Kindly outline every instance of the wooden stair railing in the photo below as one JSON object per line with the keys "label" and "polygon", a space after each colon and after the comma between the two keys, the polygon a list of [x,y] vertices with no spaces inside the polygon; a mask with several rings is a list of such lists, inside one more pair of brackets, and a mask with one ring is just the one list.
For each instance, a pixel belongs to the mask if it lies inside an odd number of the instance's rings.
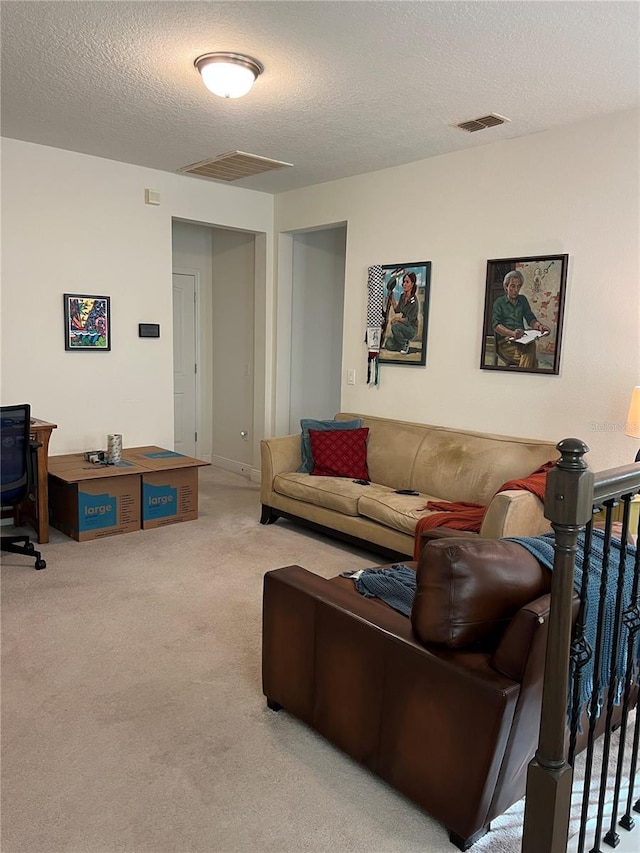
{"label": "wooden stair railing", "polygon": [[[580,678],[580,669],[594,653],[598,659],[600,649],[598,641],[594,650],[584,643],[584,624],[586,577],[580,592],[581,601],[575,629],[572,625],[575,561],[580,533],[584,532],[585,565],[589,559],[593,514],[605,507],[604,545],[607,564],[613,509],[622,500],[623,510],[620,536],[624,544],[629,530],[629,505],[632,496],[640,490],[640,464],[628,465],[593,475],[583,458],[589,449],[581,440],[569,438],[556,445],[561,455],[556,466],[547,475],[544,512],[555,534],[552,584],[540,730],[538,748],[528,770],[522,848],[522,853],[565,853],[567,848],[573,780],[573,761],[579,717],[577,703],[573,703],[569,742],[567,750],[567,716],[570,667],[573,660],[574,681]],[[625,733],[631,693],[631,678],[633,649],[637,649],[635,638],[640,627],[639,560],[636,555],[633,588],[630,601],[623,601],[621,580],[627,545],[622,544],[621,567],[612,566],[609,578],[605,562],[602,569],[603,583],[618,583],[617,607],[614,631],[614,650],[623,621],[629,631],[627,673],[624,686],[621,731]],[[596,713],[590,715],[585,786],[580,834],[580,850],[584,849],[584,828],[589,817],[587,813],[589,780],[596,719]],[[627,809],[619,824],[628,830],[632,829],[634,822],[630,815],[639,741],[639,714],[636,721]],[[621,738],[611,827],[603,839],[613,848],[618,842],[615,826],[620,789],[623,743]],[[612,682],[608,692],[602,782],[606,780],[610,735],[610,718],[614,702]],[[603,816],[604,783],[597,814],[596,844],[591,853],[598,853]],[[633,808],[640,811],[640,800]]]}

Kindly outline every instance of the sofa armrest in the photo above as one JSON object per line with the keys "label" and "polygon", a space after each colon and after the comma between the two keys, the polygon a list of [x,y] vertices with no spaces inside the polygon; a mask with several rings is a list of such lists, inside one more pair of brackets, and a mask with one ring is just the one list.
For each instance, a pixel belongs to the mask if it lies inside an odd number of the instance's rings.
{"label": "sofa armrest", "polygon": [[269,496],[272,491],[273,480],[277,474],[297,471],[301,464],[301,434],[263,439],[261,443],[261,500],[263,504],[269,504]]}
{"label": "sofa armrest", "polygon": [[434,643],[452,648],[462,648],[502,633],[518,610],[534,598],[548,591],[550,584],[550,574],[537,559],[518,543],[502,540],[486,540],[476,536],[476,540],[449,538],[429,543],[422,551],[417,567],[417,588],[411,615],[413,630],[424,644]]}
{"label": "sofa armrest", "polygon": [[522,490],[508,490],[496,494],[492,499],[485,514],[480,531],[480,536],[487,539],[497,539],[510,536],[536,536],[551,530],[549,522],[544,518],[543,504],[533,493]]}
{"label": "sofa armrest", "polygon": [[550,594],[546,593],[520,609],[513,618],[507,629],[503,635],[491,659],[491,664],[496,670],[518,682],[522,681],[526,665],[529,659],[533,645],[540,635],[542,642],[546,644],[546,629],[545,624],[548,620],[550,608]]}
{"label": "sofa armrest", "polygon": [[[523,680],[525,669],[532,656],[533,643],[542,642],[541,660],[543,658],[546,642],[551,599],[550,593],[546,593],[520,609],[514,617],[502,637],[491,659],[492,667],[507,677],[519,682]],[[580,600],[575,592],[572,599],[572,626],[575,626],[579,610]],[[542,679],[544,666],[540,666],[540,683]]]}
{"label": "sofa armrest", "polygon": [[451,528],[445,526],[441,526],[424,531],[420,533],[418,556],[429,542],[445,538],[461,538],[478,539],[479,533],[469,531],[462,531]]}

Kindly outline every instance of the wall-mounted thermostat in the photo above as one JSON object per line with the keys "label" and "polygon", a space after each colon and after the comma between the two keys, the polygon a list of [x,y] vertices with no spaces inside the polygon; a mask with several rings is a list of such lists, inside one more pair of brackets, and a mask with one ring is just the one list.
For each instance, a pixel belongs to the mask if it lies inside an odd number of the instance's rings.
{"label": "wall-mounted thermostat", "polygon": [[139,337],[144,338],[160,338],[160,328],[159,324],[141,323],[139,325]]}

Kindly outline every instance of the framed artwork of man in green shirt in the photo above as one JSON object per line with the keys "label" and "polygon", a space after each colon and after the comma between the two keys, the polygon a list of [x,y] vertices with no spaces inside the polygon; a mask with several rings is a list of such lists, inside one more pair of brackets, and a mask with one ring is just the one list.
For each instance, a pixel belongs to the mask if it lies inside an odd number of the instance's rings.
{"label": "framed artwork of man in green shirt", "polygon": [[488,260],[487,267],[483,338],[480,367],[483,369],[558,374],[568,255],[558,255]]}

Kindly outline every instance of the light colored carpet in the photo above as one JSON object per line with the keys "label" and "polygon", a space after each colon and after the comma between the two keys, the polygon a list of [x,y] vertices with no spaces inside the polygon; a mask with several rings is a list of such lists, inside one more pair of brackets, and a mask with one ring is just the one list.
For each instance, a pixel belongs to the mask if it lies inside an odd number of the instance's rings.
{"label": "light colored carpet", "polygon": [[[378,556],[350,548],[283,521],[267,527],[259,525],[259,489],[241,477],[211,467],[200,471],[200,518],[193,522],[81,544],[53,531],[51,542],[42,549],[49,568],[37,573],[18,555],[2,555],[2,853],[255,853],[454,853],[443,827],[288,714],[268,711],[261,691],[260,670],[262,576],[272,568],[297,563],[323,576],[383,562]],[[518,803],[474,849],[478,853],[519,853],[522,809]]]}

